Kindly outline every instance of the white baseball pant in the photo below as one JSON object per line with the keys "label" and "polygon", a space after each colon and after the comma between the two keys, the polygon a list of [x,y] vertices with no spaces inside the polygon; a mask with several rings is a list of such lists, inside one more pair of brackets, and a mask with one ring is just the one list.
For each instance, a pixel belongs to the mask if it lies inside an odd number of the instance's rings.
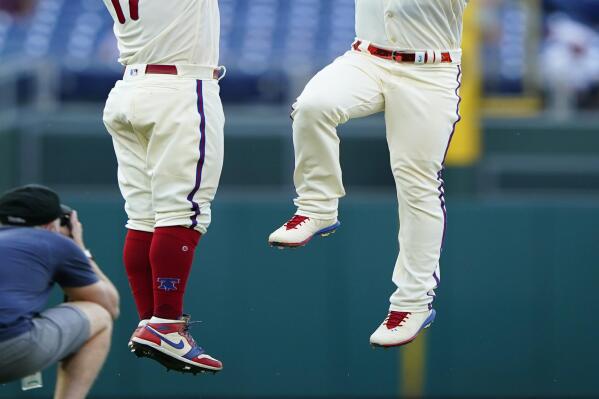
{"label": "white baseball pant", "polygon": [[[392,170],[396,185],[400,219],[399,240],[400,251],[395,266],[392,279],[397,288],[390,298],[391,310],[417,312],[430,309],[440,277],[439,260],[445,233],[446,217],[443,182],[441,174],[448,147],[459,118],[461,67],[457,64],[432,64],[418,65],[384,60],[369,54],[351,50],[320,72],[309,82],[293,107],[293,136],[296,160],[294,182],[298,196],[294,201],[300,215],[324,219],[337,218],[338,199],[345,195],[339,158],[339,140],[336,130],[337,126],[353,118],[363,117],[384,111]],[[368,157],[366,153],[364,159],[355,162],[367,162]]]}
{"label": "white baseball pant", "polygon": [[142,231],[152,232],[155,227],[180,226],[193,228],[204,234],[211,221],[210,205],[216,193],[222,168],[224,144],[223,132],[225,119],[220,97],[218,81],[193,71],[198,68],[189,68],[192,72],[185,74],[171,75],[145,74],[145,65],[127,67],[124,80],[118,81],[110,93],[104,112],[104,123],[112,137],[118,164],[118,181],[121,192],[126,201],[125,207],[128,217],[127,228]]}

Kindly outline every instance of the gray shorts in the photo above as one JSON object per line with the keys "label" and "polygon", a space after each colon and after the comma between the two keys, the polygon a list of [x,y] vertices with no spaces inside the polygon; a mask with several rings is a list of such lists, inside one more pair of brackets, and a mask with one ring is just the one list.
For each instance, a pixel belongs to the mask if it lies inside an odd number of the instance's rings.
{"label": "gray shorts", "polygon": [[45,311],[33,319],[33,327],[30,331],[5,341],[0,341],[0,383],[15,380],[34,373],[54,364],[78,350],[89,338],[90,328],[89,320],[81,310],[67,304],[63,304]]}

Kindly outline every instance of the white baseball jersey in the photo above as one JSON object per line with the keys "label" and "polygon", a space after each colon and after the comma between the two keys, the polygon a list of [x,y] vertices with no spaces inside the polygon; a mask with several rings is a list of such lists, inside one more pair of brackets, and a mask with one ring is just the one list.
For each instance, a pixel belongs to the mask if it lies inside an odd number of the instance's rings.
{"label": "white baseball jersey", "polygon": [[114,32],[116,36],[120,53],[119,62],[124,65],[141,64],[184,64],[214,67],[218,66],[219,52],[220,18],[217,0],[176,0],[172,1],[162,0],[103,0],[114,20]]}
{"label": "white baseball jersey", "polygon": [[468,0],[356,0],[356,37],[382,47],[406,50],[456,50],[461,47],[462,29],[462,17]]}

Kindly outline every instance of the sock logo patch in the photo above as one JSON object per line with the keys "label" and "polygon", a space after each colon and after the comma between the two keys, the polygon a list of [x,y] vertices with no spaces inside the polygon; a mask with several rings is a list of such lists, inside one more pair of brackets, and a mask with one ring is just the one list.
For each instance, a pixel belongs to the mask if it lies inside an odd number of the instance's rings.
{"label": "sock logo patch", "polygon": [[157,282],[159,283],[158,289],[163,290],[167,292],[171,291],[175,291],[178,289],[177,285],[180,281],[180,279],[176,278],[157,278]]}

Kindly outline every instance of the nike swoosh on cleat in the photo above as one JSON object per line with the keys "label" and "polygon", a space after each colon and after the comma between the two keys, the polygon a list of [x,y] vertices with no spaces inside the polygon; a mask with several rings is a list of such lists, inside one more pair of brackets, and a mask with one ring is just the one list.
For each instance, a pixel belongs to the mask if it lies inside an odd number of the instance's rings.
{"label": "nike swoosh on cleat", "polygon": [[152,328],[148,326],[144,327],[153,334],[160,338],[161,340],[174,348],[179,350],[184,348],[185,344],[183,339],[182,339],[177,343],[175,343],[166,338],[161,334]]}

